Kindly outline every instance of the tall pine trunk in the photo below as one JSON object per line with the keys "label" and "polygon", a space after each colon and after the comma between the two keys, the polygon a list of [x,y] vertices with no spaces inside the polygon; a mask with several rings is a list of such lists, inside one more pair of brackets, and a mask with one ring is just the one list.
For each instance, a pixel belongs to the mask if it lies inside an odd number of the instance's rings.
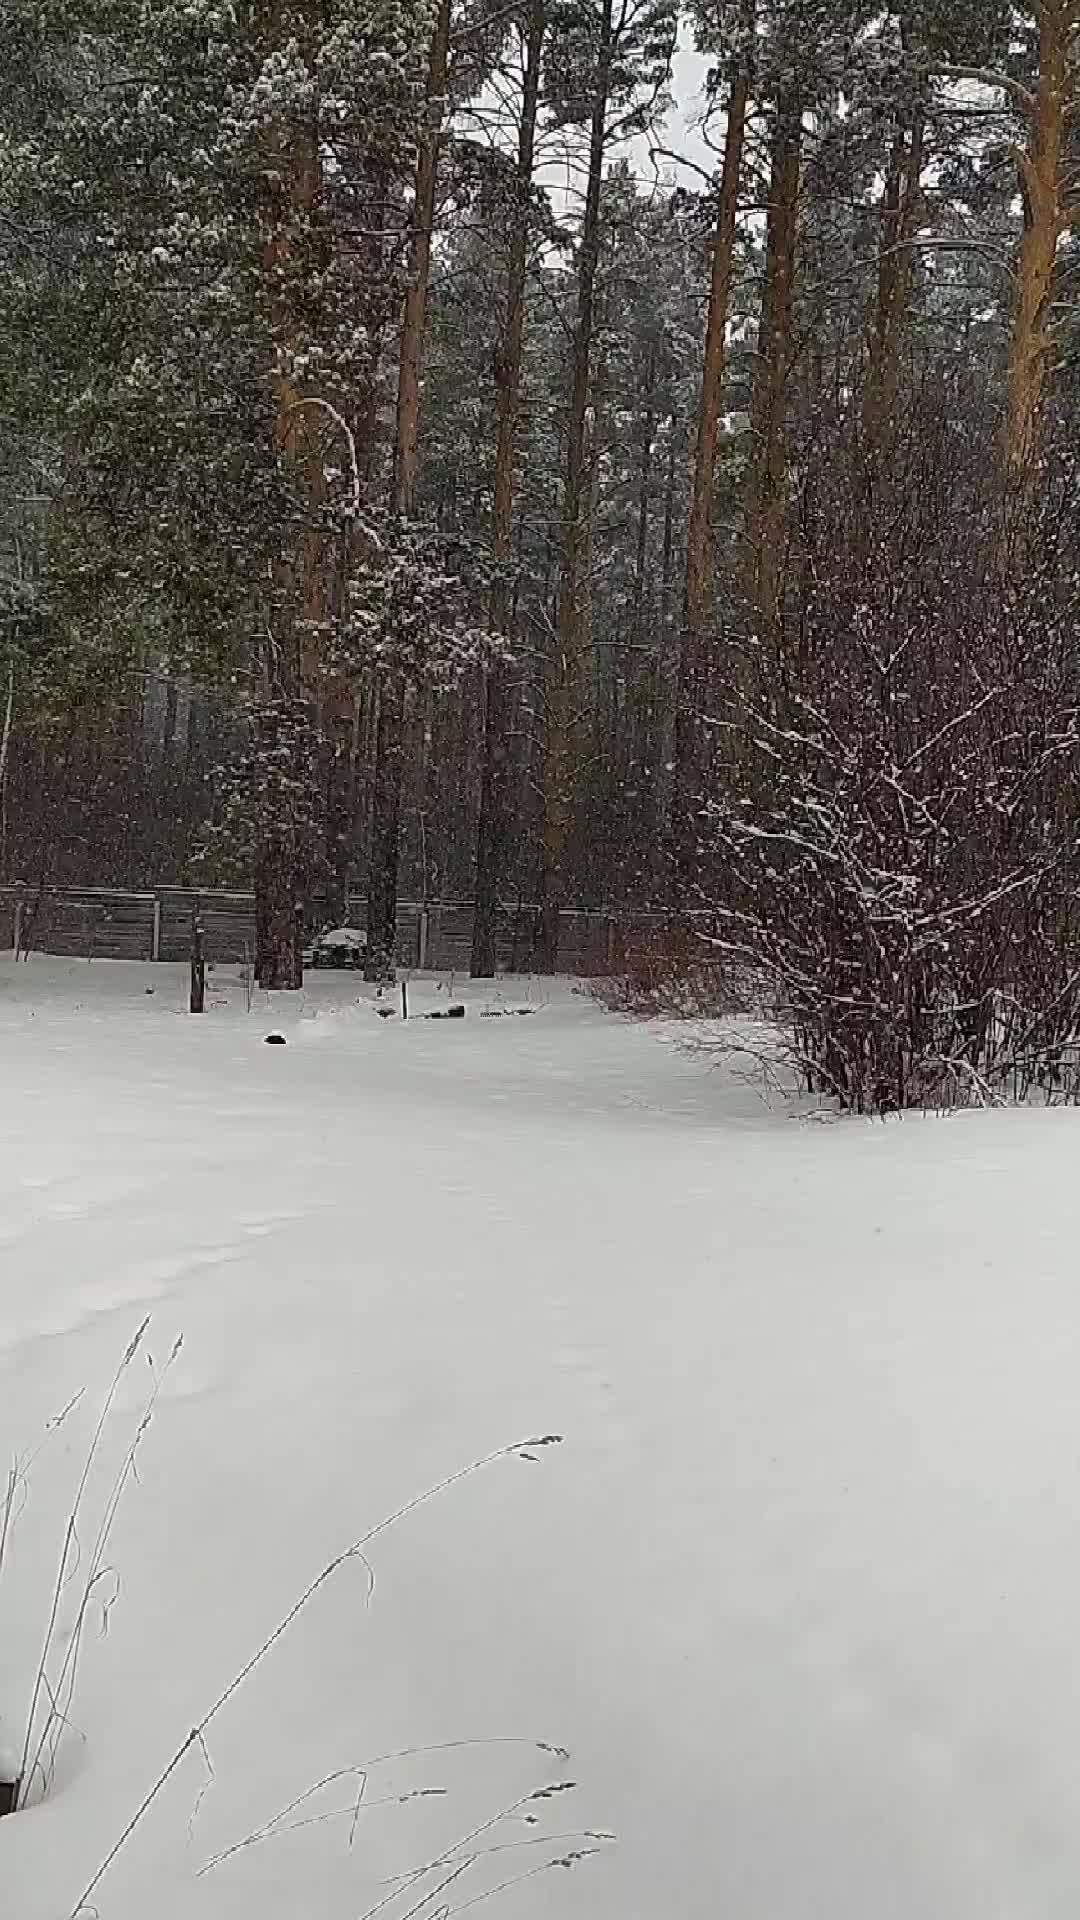
{"label": "tall pine trunk", "polygon": [[635,642],[639,647],[644,644],[647,621],[646,591],[648,568],[649,525],[652,494],[652,481],[656,427],[657,352],[654,344],[649,351],[645,373],[645,391],[638,467],[637,530],[633,596]]}
{"label": "tall pine trunk", "polygon": [[745,515],[745,588],[759,638],[778,650],[782,617],[779,599],[786,517],[787,437],[786,405],[788,377],[793,357],[793,326],[799,192],[803,135],[802,104],[797,88],[788,88],[778,98],[772,145],[764,281],[751,402],[751,449]]}
{"label": "tall pine trunk", "polygon": [[266,990],[294,991],[302,988],[302,915],[292,848],[287,840],[281,844],[268,835],[262,845],[255,872],[256,974],[260,987]]}
{"label": "tall pine trunk", "polygon": [[[400,347],[392,507],[400,520],[408,520],[414,512],[418,465],[419,404],[441,139],[446,106],[452,0],[439,0],[430,52],[425,125],[418,154],[408,283],[404,305]],[[366,978],[379,979],[392,967],[395,947],[406,692],[401,670],[389,670],[380,693],[368,881]]]}
{"label": "tall pine trunk", "polygon": [[668,450],[665,482],[660,601],[660,650],[657,668],[656,726],[657,763],[654,776],[654,861],[651,890],[658,897],[668,890],[670,875],[669,851],[673,832],[675,776],[677,755],[677,710],[680,651],[676,597],[676,499],[681,437],[676,414],[673,410],[668,419]]}
{"label": "tall pine trunk", "polygon": [[921,187],[925,130],[925,110],[921,102],[913,106],[907,124],[897,127],[891,150],[883,196],[875,311],[871,334],[863,400],[862,419],[864,463],[871,486],[879,479],[895,437],[901,358],[912,283],[915,234],[922,202]]}
{"label": "tall pine trunk", "polygon": [[545,735],[544,800],[541,857],[541,913],[536,961],[540,971],[554,973],[558,967],[560,918],[567,892],[569,855],[574,816],[577,758],[583,704],[590,695],[585,654],[588,538],[587,511],[591,480],[587,423],[600,236],[601,193],[606,145],[613,46],[613,0],[602,0],[596,72],[592,102],[587,186],[578,264],[576,309],[571,360],[570,402],[561,522],[561,562],[554,635],[545,664]]}
{"label": "tall pine trunk", "polygon": [[[532,0],[526,34],[505,319],[494,360],[497,418],[493,513],[493,543],[497,577],[492,599],[493,627],[505,637],[510,638],[512,598],[509,576],[513,529],[514,474],[521,390],[533,175],[543,42],[546,29],[546,0]],[[494,977],[497,961],[497,908],[507,835],[507,784],[509,692],[506,667],[496,662],[487,669],[484,690],[482,778],[477,832],[475,898],[471,969],[476,978]]]}
{"label": "tall pine trunk", "polygon": [[[313,530],[309,519],[324,490],[323,464],[312,392],[297,380],[288,362],[312,323],[312,303],[320,265],[316,228],[323,181],[316,107],[308,124],[275,141],[277,162],[268,207],[264,267],[272,293],[271,383],[274,401],[274,447],[308,522],[275,567],[274,631],[264,653],[265,712],[278,749],[282,744],[281,714],[290,708],[295,710],[317,676],[309,635],[316,629],[325,591],[325,552],[322,537]],[[297,818],[289,780],[277,782],[281,816],[258,821],[254,881],[256,900],[256,972],[260,986],[269,990],[297,990],[302,984],[302,920],[299,908],[302,880]],[[285,729],[284,750],[291,753],[289,728]]]}
{"label": "tall pine trunk", "polygon": [[425,123],[417,163],[412,239],[400,348],[394,464],[394,509],[407,519],[414,509],[418,467],[419,402],[441,140],[446,104],[452,0],[439,0],[429,59]]}
{"label": "tall pine trunk", "polygon": [[711,524],[737,225],[739,191],[749,100],[754,8],[748,8],[746,49],[730,88],[717,220],[713,239],[710,287],[688,520],[684,617],[675,709],[673,843],[675,891],[681,899],[688,894],[696,867],[696,836],[691,825],[697,809],[701,770],[699,730],[707,673],[706,655],[713,603]]}
{"label": "tall pine trunk", "polygon": [[365,979],[380,981],[393,971],[400,844],[401,797],[403,774],[406,690],[402,676],[386,677],[379,691],[379,697],[372,804],[372,835],[368,890]]}
{"label": "tall pine trunk", "polygon": [[1039,36],[1039,72],[1035,90],[1026,108],[1028,128],[1027,147],[1016,149],[1024,211],[1024,229],[1015,276],[1015,294],[1009,358],[1004,450],[1008,475],[1022,482],[1029,474],[1038,448],[1040,413],[1053,340],[1047,325],[1059,243],[1074,217],[1063,209],[1063,163],[1067,122],[1076,105],[1076,83],[1071,71],[1070,50],[1080,16],[1078,0],[1042,0],[1037,9]]}

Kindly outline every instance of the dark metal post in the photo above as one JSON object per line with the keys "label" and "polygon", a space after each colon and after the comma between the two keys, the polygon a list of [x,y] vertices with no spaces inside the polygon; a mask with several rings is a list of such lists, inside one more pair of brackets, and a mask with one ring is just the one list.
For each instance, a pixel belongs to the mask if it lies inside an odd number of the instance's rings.
{"label": "dark metal post", "polygon": [[195,900],[192,917],[191,940],[190,1009],[191,1014],[203,1014],[205,1006],[205,988],[206,966],[204,948],[204,931],[201,916],[199,898]]}

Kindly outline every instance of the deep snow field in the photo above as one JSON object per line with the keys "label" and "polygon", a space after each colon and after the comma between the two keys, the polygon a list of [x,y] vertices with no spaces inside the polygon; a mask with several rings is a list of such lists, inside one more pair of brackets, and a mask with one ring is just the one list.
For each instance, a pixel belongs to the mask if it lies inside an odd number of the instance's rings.
{"label": "deep snow field", "polygon": [[[185,1736],[324,1565],[396,1508],[488,1452],[556,1432],[563,1445],[496,1461],[420,1507],[371,1544],[368,1559],[338,1568],[181,1761],[92,1896],[100,1920],[397,1920],[464,1912],[525,1920],[1076,1920],[1080,1876],[1080,1114],[1037,1112],[836,1123],[769,1109],[727,1070],[614,1018],[565,986],[471,991],[464,1022],[379,1020],[351,976],[317,976],[300,1000],[247,1010],[233,970],[215,973],[204,1019],[187,1017],[182,969],[0,957],[0,1492],[10,1459],[32,1454],[0,1588],[0,1743],[18,1749],[68,1514],[102,1398],[144,1314],[152,1323],[119,1388],[79,1527],[83,1554],[154,1379],[162,1383],[83,1637],[77,1688],[50,1798],[0,1824],[2,1920],[63,1920]],[[76,1573],[61,1598],[60,1647],[80,1591]],[[498,1003],[536,1006],[530,1018],[480,1019]],[[413,984],[414,1009],[447,1002],[433,983]],[[299,1800],[277,1828],[200,1873]],[[358,1816],[356,1768],[404,1749],[371,1769]],[[573,1870],[535,1867],[592,1846]]]}

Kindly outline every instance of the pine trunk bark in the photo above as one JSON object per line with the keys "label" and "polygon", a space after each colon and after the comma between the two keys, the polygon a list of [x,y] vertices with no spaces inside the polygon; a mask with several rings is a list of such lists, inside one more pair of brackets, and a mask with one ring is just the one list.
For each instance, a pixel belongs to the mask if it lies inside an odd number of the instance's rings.
{"label": "pine trunk bark", "polygon": [[[452,0],[439,0],[429,58],[425,125],[417,160],[412,239],[400,345],[392,506],[399,519],[408,520],[414,512],[418,465],[419,404],[442,130],[446,110]],[[369,858],[367,978],[377,977],[375,968],[391,966],[396,934],[396,901],[400,846],[401,789],[404,748],[405,681],[399,669],[389,671],[380,697]]]}
{"label": "pine trunk bark", "polygon": [[636,551],[634,581],[634,638],[639,647],[644,644],[647,625],[646,615],[649,533],[656,424],[657,353],[654,346],[649,352],[645,378],[644,408],[639,456]]}
{"label": "pine trunk bark", "polygon": [[1016,287],[1010,348],[1004,446],[1007,475],[1022,483],[1029,477],[1038,450],[1040,417],[1048,363],[1054,344],[1047,325],[1059,243],[1072,218],[1063,211],[1063,163],[1067,120],[1076,103],[1076,85],[1070,70],[1070,47],[1080,15],[1076,0],[1044,0],[1036,9],[1039,29],[1039,76],[1028,114],[1028,146],[1015,149],[1023,202],[1024,227],[1015,279]]}
{"label": "pine trunk bark", "polygon": [[687,542],[685,623],[688,634],[697,637],[705,631],[711,609],[712,561],[710,535],[718,435],[726,358],[726,344],[732,285],[740,183],[751,79],[748,63],[736,73],[730,90],[717,222],[713,239],[710,288],[692,478]]}
{"label": "pine trunk bark", "polygon": [[[684,618],[675,707],[673,838],[673,875],[676,897],[686,899],[696,867],[696,836],[692,829],[701,786],[700,723],[706,673],[706,651],[713,604],[711,520],[737,226],[739,192],[749,100],[750,76],[750,42],[730,89],[718,211],[713,243],[710,287],[688,525]],[[749,23],[752,37],[753,8]]]}
{"label": "pine trunk bark", "polygon": [[656,710],[657,763],[654,780],[654,846],[653,893],[661,899],[670,889],[670,850],[673,840],[675,777],[677,760],[678,688],[680,669],[680,640],[676,604],[676,556],[675,523],[680,434],[674,411],[668,420],[668,455],[665,481],[660,603],[660,648]]}
{"label": "pine trunk bark", "polygon": [[779,98],[772,146],[764,284],[751,405],[751,448],[745,520],[746,594],[760,638],[778,648],[781,623],[779,601],[786,502],[787,445],[786,422],[787,383],[791,364],[798,211],[803,133],[802,102],[794,88]]}
{"label": "pine trunk bark", "polygon": [[372,837],[367,896],[367,916],[364,979],[381,983],[392,976],[395,956],[398,873],[399,868],[401,804],[404,757],[405,691],[403,678],[396,675],[382,684],[379,701],[372,808]]}
{"label": "pine trunk bark", "polygon": [[15,667],[13,658],[9,664],[3,725],[0,731],[0,885],[6,880],[8,869],[8,844],[9,822],[8,809],[9,787],[9,763],[15,703]]}
{"label": "pine trunk bark", "polygon": [[494,978],[497,970],[497,938],[499,883],[506,844],[506,802],[508,729],[507,720],[509,703],[505,667],[493,665],[486,671],[483,698],[483,756],[480,803],[477,829],[475,899],[471,957],[471,976],[478,979]]}
{"label": "pine trunk bark", "polygon": [[348,881],[353,849],[352,843],[357,804],[355,740],[357,728],[357,699],[354,693],[347,698],[342,694],[324,718],[324,727],[328,735],[325,750],[327,837],[327,909],[331,925],[344,926],[348,917]]}
{"label": "pine trunk bark", "polygon": [[536,961],[539,972],[554,973],[558,969],[560,920],[569,881],[569,854],[574,814],[576,752],[587,678],[583,641],[586,614],[588,533],[586,514],[591,481],[587,422],[600,239],[601,193],[607,138],[613,43],[613,0],[602,0],[590,129],[589,165],[578,267],[565,478],[561,522],[561,562],[554,637],[545,665],[545,722],[546,744],[541,862],[541,898]]}
{"label": "pine trunk bark", "polygon": [[452,0],[439,0],[429,59],[424,130],[417,161],[414,210],[408,280],[403,313],[396,418],[394,475],[394,507],[399,517],[410,518],[414,510],[418,463],[419,403],[441,141],[446,105]]}
{"label": "pine trunk bark", "polygon": [[876,303],[867,369],[862,418],[864,463],[872,487],[879,480],[895,436],[901,357],[912,282],[915,236],[922,203],[921,185],[925,135],[925,112],[921,105],[914,106],[907,126],[898,126],[890,155],[883,198]]}
{"label": "pine trunk bark", "polygon": [[177,684],[174,667],[168,662],[168,674],[165,691],[165,702],[161,746],[161,760],[166,773],[170,771],[176,744],[179,705]]}
{"label": "pine trunk bark", "polygon": [[262,846],[255,876],[256,924],[255,972],[259,987],[269,991],[298,991],[303,985],[302,926],[290,848],[269,840]]}
{"label": "pine trunk bark", "polygon": [[[546,0],[532,0],[525,39],[522,101],[515,180],[514,224],[511,237],[505,320],[494,358],[497,418],[493,513],[493,544],[497,576],[492,598],[493,627],[509,640],[512,621],[512,596],[509,577],[513,530],[514,476],[519,420],[535,149],[543,44],[547,25]],[[491,978],[496,973],[498,892],[503,873],[507,834],[508,719],[510,704],[507,669],[497,662],[487,669],[484,696],[482,779],[477,833],[474,919],[471,958],[472,977]]]}
{"label": "pine trunk bark", "polygon": [[[315,113],[307,125],[280,142],[280,181],[268,212],[264,263],[269,282],[278,286],[273,305],[274,353],[287,355],[311,317],[302,314],[320,260],[306,258],[322,188],[322,167]],[[297,825],[287,798],[279,817],[258,822],[254,880],[256,900],[256,970],[260,985],[269,990],[297,990],[302,984],[302,942],[297,911],[302,881]],[[324,540],[308,526],[278,563],[275,573],[275,630],[263,663],[266,699],[297,702],[317,677],[311,642],[300,637],[315,630],[324,605],[326,560]],[[309,510],[322,499],[324,481],[319,431],[310,403],[314,397],[288,372],[273,372],[275,453],[292,475],[298,496]]]}

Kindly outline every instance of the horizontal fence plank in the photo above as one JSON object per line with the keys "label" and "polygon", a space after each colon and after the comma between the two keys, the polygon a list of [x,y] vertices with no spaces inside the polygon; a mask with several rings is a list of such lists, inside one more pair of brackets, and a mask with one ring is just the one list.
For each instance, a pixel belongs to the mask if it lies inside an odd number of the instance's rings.
{"label": "horizontal fence plank", "polygon": [[[252,893],[170,887],[140,892],[99,888],[45,889],[0,886],[0,951],[13,949],[18,924],[21,948],[66,957],[150,960],[157,940],[157,958],[182,963],[190,954],[192,917],[197,904],[203,928],[205,956],[210,964],[242,964],[254,958],[255,904]],[[402,901],[398,905],[395,950],[398,967],[416,970],[423,960],[429,971],[466,974],[470,967],[474,909],[471,901]],[[565,972],[601,973],[618,962],[626,937],[663,925],[658,913],[568,910],[560,916],[560,965]],[[533,903],[506,902],[497,909],[495,932],[496,965],[499,972],[529,972],[534,964],[540,913]],[[350,894],[345,915],[349,926],[366,930],[366,898]]]}

